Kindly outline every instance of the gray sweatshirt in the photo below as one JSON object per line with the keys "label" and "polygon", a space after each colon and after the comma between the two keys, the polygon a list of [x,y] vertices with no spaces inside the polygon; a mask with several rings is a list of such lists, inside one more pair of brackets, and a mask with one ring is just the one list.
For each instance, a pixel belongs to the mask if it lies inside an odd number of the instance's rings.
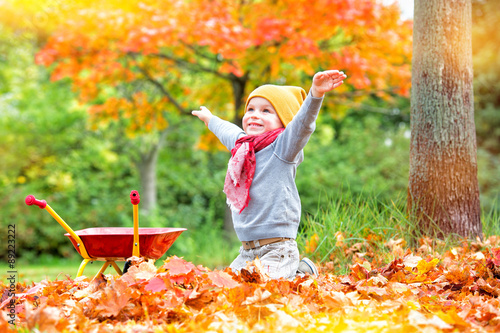
{"label": "gray sweatshirt", "polygon": [[[250,241],[277,237],[296,238],[301,215],[301,203],[295,181],[297,167],[303,160],[303,150],[315,128],[315,124],[322,102],[323,98],[315,98],[309,93],[297,114],[273,143],[255,154],[256,160],[256,169],[249,193],[250,199],[248,206],[240,214],[232,211],[232,217],[235,230],[240,241]],[[247,135],[241,128],[229,122],[213,116],[209,122],[208,127],[228,150],[232,150],[238,138]]]}

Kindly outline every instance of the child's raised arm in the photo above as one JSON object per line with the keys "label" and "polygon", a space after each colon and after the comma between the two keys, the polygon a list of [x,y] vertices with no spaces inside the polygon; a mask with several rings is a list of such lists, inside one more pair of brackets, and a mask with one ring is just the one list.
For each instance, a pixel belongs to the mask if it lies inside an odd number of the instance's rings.
{"label": "child's raised arm", "polygon": [[205,123],[205,124],[207,127],[210,120],[213,115],[212,114],[206,107],[202,106],[201,105],[200,110],[193,110],[191,113],[195,116],[196,116]]}
{"label": "child's raised arm", "polygon": [[313,97],[323,97],[325,93],[330,91],[338,87],[343,84],[343,80],[347,77],[343,72],[336,70],[326,70],[328,71],[319,72],[314,75],[312,84],[311,91]]}

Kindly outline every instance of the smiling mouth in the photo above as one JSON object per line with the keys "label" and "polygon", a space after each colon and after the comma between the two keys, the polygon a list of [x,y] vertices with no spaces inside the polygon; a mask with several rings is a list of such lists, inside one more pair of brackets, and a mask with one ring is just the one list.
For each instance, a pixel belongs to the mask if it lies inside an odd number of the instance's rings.
{"label": "smiling mouth", "polygon": [[263,125],[252,123],[251,123],[247,126],[250,127],[263,127]]}

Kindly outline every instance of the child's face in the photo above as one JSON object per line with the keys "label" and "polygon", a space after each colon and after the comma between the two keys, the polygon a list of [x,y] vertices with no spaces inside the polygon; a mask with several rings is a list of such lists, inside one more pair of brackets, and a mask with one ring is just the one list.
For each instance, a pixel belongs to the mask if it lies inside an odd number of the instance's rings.
{"label": "child's face", "polygon": [[242,121],[244,131],[249,135],[259,135],[269,131],[284,127],[276,111],[272,105],[267,99],[260,97],[253,97],[249,102],[244,116]]}

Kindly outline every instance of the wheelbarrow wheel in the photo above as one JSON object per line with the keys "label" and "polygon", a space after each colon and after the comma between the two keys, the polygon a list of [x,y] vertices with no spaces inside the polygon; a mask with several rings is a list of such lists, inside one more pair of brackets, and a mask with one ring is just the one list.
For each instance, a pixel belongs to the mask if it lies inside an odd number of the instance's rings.
{"label": "wheelbarrow wheel", "polygon": [[125,274],[132,265],[132,261],[130,260],[129,260],[125,262],[123,270],[123,274]]}

